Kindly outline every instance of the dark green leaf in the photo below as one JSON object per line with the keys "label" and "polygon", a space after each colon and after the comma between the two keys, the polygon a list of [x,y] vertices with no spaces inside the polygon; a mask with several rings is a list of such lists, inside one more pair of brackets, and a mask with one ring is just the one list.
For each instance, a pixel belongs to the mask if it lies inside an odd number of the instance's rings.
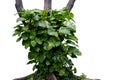
{"label": "dark green leaf", "polygon": [[40,54],[39,58],[39,62],[42,63],[43,63],[44,59],[45,61],[46,56],[42,53],[43,54]]}
{"label": "dark green leaf", "polygon": [[77,58],[76,57],[82,54],[79,49],[75,48],[77,47],[70,46],[68,50],[69,55],[73,58]]}
{"label": "dark green leaf", "polygon": [[22,40],[27,40],[29,37],[29,33],[24,33],[20,36],[24,39]]}
{"label": "dark green leaf", "polygon": [[71,45],[77,47],[78,47],[78,44],[75,42],[71,40],[67,40],[66,43],[66,44]]}
{"label": "dark green leaf", "polygon": [[77,73],[77,69],[75,68],[73,69],[74,73]]}
{"label": "dark green leaf", "polygon": [[36,32],[33,30],[31,30],[30,35],[30,39],[34,39],[36,36]]}
{"label": "dark green leaf", "polygon": [[15,41],[18,42],[23,38],[20,37]]}
{"label": "dark green leaf", "polygon": [[23,47],[24,45],[26,50],[29,46],[30,48],[30,41],[28,40],[23,40],[22,43]]}
{"label": "dark green leaf", "polygon": [[33,47],[33,49],[37,52],[41,51],[40,50],[40,46],[36,45],[38,46]]}
{"label": "dark green leaf", "polygon": [[38,44],[42,44],[42,39],[39,38],[35,38],[35,40]]}
{"label": "dark green leaf", "polygon": [[47,31],[45,30],[40,30],[39,29],[38,34],[46,34]]}
{"label": "dark green leaf", "polygon": [[31,60],[26,64],[31,64],[37,62],[35,60]]}
{"label": "dark green leaf", "polygon": [[74,41],[78,43],[78,38],[74,35],[67,35],[66,38],[67,39],[73,40]]}
{"label": "dark green leaf", "polygon": [[21,33],[21,31],[16,29],[13,35],[14,36],[18,35],[18,37]]}
{"label": "dark green leaf", "polygon": [[28,59],[30,60],[36,58],[37,54],[33,52],[29,52],[28,55]]}
{"label": "dark green leaf", "polygon": [[33,72],[37,67],[36,63],[33,67]]}

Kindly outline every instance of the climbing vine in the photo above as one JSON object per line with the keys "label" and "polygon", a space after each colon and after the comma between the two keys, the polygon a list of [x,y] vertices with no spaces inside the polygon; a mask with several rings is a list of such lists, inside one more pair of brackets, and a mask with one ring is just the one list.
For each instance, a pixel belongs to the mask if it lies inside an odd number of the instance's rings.
{"label": "climbing vine", "polygon": [[[27,64],[34,64],[33,69],[34,71],[36,68],[37,72],[37,76],[40,77],[41,80],[45,80],[45,74],[50,73],[54,73],[58,80],[82,80],[81,77],[77,76],[74,76],[74,73],[78,72],[77,71],[71,59],[72,58],[77,58],[77,56],[81,55],[81,53],[78,47],[78,39],[75,35],[76,29],[75,23],[73,19],[74,15],[66,9],[64,7],[64,9],[57,11],[59,10],[41,10],[37,9],[27,10],[23,10],[18,14],[21,14],[21,16],[17,19],[18,25],[17,25],[13,28],[15,29],[14,32],[13,36],[18,36],[17,42],[20,41],[22,41],[22,45],[26,48],[24,49],[29,49],[28,58],[29,60]],[[82,77],[84,76],[85,78],[84,74]]]}

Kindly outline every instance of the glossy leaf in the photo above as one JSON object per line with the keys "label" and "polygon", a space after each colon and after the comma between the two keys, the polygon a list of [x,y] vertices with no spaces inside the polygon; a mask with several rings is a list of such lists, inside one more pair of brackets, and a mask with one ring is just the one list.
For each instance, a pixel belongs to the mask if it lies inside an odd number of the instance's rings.
{"label": "glossy leaf", "polygon": [[58,33],[54,30],[56,29],[48,29],[48,34],[52,36],[58,37]]}
{"label": "glossy leaf", "polygon": [[78,38],[76,36],[72,35],[68,35],[67,34],[66,39],[74,40],[72,41],[78,42]]}
{"label": "glossy leaf", "polygon": [[18,18],[16,22],[23,21],[27,20],[26,19],[21,17],[19,18]]}
{"label": "glossy leaf", "polygon": [[66,27],[60,27],[59,32],[61,34],[67,35],[70,34],[69,28],[68,30]]}

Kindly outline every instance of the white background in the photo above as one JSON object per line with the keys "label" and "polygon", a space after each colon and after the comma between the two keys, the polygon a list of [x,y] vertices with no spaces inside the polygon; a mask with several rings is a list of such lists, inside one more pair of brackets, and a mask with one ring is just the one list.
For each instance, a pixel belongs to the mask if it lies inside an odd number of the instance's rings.
{"label": "white background", "polygon": [[[98,78],[102,80],[120,80],[120,29],[120,1],[118,0],[76,0],[74,7],[72,10],[75,16],[75,19],[77,27],[77,31],[76,35],[78,36],[80,49],[83,54],[82,56],[81,56],[77,59],[73,60],[78,70],[78,75],[82,73],[84,73],[90,78]],[[32,65],[26,65],[27,61],[28,61],[27,56],[27,52],[21,44],[21,42],[16,43],[16,37],[12,37],[13,32],[13,28],[16,24],[16,18],[19,16],[15,15],[17,16],[13,15],[16,14],[16,10],[14,6],[15,2],[14,0],[0,0],[0,80],[11,80],[14,78],[24,76],[29,74],[32,73]],[[30,9],[35,8],[43,9],[43,1],[45,0],[23,0],[24,6],[26,9]],[[68,0],[53,0],[53,9],[60,9],[66,5]]]}

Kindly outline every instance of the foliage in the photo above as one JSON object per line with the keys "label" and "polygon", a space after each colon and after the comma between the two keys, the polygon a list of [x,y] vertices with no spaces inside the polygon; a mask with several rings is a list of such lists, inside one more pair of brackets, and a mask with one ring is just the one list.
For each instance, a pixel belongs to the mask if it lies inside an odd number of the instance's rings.
{"label": "foliage", "polygon": [[[75,35],[76,30],[75,23],[73,19],[74,15],[71,13],[66,9],[58,10],[60,11],[55,10],[49,11],[51,10],[44,10],[35,9],[31,10],[22,10],[21,15],[21,17],[17,19],[17,23],[18,21],[20,24],[19,23],[16,27],[15,25],[15,30],[13,36],[18,36],[17,42],[21,40],[22,40],[22,44],[25,48],[26,50],[28,47],[29,51],[28,56],[29,61],[28,64],[34,64],[33,69],[33,70],[37,69],[38,71],[38,77],[39,77],[43,80],[45,76],[42,76],[48,73],[55,73],[56,77],[57,75],[59,80],[59,78],[62,78],[62,80],[70,80],[69,78],[74,75],[77,71],[75,67],[73,67],[74,65],[72,61],[69,57],[73,58],[77,58],[77,56],[81,55],[81,53],[78,48],[78,39]],[[75,79],[78,80],[80,79]],[[21,21],[22,23],[20,23]]]}

